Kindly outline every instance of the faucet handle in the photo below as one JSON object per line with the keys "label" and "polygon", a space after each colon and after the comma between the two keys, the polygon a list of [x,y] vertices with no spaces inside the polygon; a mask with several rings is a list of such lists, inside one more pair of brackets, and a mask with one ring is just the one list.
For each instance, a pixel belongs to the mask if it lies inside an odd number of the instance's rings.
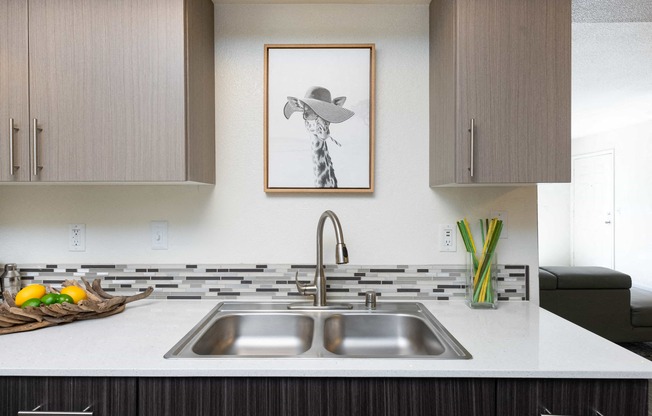
{"label": "faucet handle", "polygon": [[299,293],[302,295],[315,295],[312,293],[305,293],[309,290],[315,290],[316,288],[314,284],[310,285],[301,283],[298,278],[298,272],[299,271],[295,272],[295,284],[297,288]]}
{"label": "faucet handle", "polygon": [[365,297],[365,307],[368,309],[376,309],[377,296],[375,291],[371,290],[373,291],[370,291],[366,292]]}

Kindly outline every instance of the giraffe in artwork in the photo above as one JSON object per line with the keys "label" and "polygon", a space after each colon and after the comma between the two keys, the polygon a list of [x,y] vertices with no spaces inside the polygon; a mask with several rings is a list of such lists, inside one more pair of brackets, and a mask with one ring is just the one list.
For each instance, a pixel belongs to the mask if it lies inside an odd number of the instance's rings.
{"label": "giraffe in artwork", "polygon": [[303,114],[306,129],[312,140],[311,144],[314,179],[314,185],[318,188],[337,188],[337,181],[334,168],[332,162],[328,149],[327,140],[330,136],[329,122],[316,115],[310,108],[306,108]]}
{"label": "giraffe in artwork", "polygon": [[339,97],[332,100],[330,92],[322,87],[311,87],[303,99],[289,97],[284,109],[285,116],[289,119],[290,115],[295,112],[302,112],[305,128],[311,141],[314,182],[315,188],[337,188],[338,184],[332,160],[328,149],[327,140],[333,141],[336,145],[341,146],[330,134],[330,124],[342,122],[354,115],[352,111],[342,108],[347,97]]}

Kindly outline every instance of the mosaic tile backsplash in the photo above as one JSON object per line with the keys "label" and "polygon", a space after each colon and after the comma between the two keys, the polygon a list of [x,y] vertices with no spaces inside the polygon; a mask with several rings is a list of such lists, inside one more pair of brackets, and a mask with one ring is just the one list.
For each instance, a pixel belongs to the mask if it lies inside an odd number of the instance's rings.
{"label": "mosaic tile backsplash", "polygon": [[[202,299],[231,300],[244,298],[262,300],[298,299],[303,297],[297,292],[293,277],[297,271],[301,282],[312,281],[315,273],[315,265],[276,265],[268,264],[246,265],[169,265],[54,265],[18,265],[25,284],[36,283],[58,285],[67,279],[83,277],[90,281],[101,277],[105,291],[121,294],[133,294],[150,286],[156,288],[151,298],[168,299]],[[341,266],[326,266],[329,300],[363,300],[366,291],[375,290],[382,299],[391,300],[412,299],[437,300],[464,300],[465,292],[464,265],[425,265],[367,266],[345,265]],[[529,299],[529,265],[498,265],[497,291],[500,301],[520,301]]]}

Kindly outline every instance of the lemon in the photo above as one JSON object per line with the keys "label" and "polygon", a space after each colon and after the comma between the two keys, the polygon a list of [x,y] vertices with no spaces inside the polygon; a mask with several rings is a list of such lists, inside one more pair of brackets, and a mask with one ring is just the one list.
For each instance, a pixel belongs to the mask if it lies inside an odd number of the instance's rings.
{"label": "lemon", "polygon": [[20,306],[29,299],[35,298],[39,299],[46,294],[46,290],[44,286],[39,284],[33,284],[24,288],[17,293],[15,300],[16,305]]}
{"label": "lemon", "polygon": [[75,286],[67,286],[60,291],[61,294],[70,296],[75,304],[79,303],[78,302],[87,298],[87,294],[85,290]]}

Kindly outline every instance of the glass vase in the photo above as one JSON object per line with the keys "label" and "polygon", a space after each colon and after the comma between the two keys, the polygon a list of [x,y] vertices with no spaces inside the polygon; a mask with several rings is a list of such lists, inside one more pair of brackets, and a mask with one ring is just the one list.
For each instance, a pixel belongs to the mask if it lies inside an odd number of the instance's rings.
{"label": "glass vase", "polygon": [[489,254],[477,253],[467,253],[466,282],[466,302],[471,308],[478,309],[497,309],[497,302],[496,284],[497,278],[497,270],[496,257],[495,253]]}

